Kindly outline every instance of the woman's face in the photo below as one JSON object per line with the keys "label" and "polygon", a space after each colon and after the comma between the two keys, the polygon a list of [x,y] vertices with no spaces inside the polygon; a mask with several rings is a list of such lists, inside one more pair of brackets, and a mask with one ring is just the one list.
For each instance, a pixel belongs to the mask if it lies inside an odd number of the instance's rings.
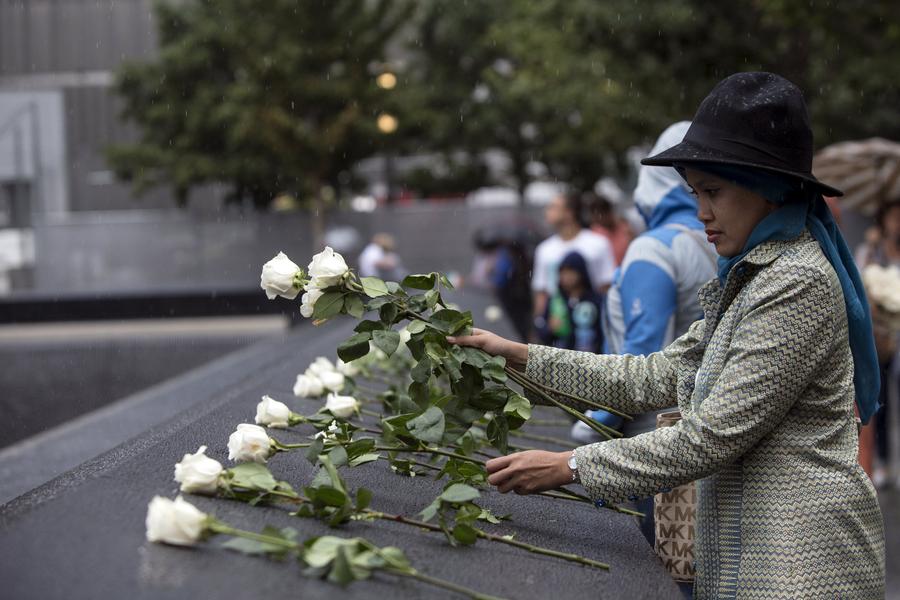
{"label": "woman's face", "polygon": [[753,230],[759,222],[777,208],[759,195],[722,178],[700,171],[688,168],[685,172],[685,177],[697,199],[698,209],[698,219],[703,223],[709,242],[714,244],[719,255],[728,258],[740,254]]}

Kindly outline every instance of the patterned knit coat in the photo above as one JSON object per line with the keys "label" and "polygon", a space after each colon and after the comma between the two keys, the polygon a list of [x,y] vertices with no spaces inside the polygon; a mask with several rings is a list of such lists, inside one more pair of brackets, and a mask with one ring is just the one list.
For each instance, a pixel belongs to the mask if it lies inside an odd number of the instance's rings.
{"label": "patterned knit coat", "polygon": [[675,426],[633,437],[582,446],[575,451],[581,482],[598,505],[643,497],[698,479],[698,503],[695,548],[695,598],[785,600],[808,598],[872,599],[884,597],[884,541],[882,517],[871,482],[857,463],[858,430],[854,410],[853,363],[849,346],[846,312],[839,279],[815,240],[806,231],[794,240],[765,242],[754,249],[732,270],[723,287],[716,278],[704,286],[699,293],[705,316],[665,350],[644,357],[589,354],[530,345],[526,373],[543,384],[635,414],[677,404],[684,418]]}

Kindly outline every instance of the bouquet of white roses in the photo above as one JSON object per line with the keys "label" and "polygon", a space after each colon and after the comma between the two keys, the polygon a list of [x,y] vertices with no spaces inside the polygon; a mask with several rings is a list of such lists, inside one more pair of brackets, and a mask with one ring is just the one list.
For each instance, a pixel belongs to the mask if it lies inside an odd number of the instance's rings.
{"label": "bouquet of white roses", "polygon": [[[524,425],[531,415],[531,403],[509,384],[514,384],[547,403],[556,406],[608,438],[620,436],[618,432],[574,410],[557,398],[571,396],[531,380],[523,373],[508,367],[502,357],[492,357],[478,349],[450,344],[446,337],[467,334],[473,325],[472,313],[459,311],[445,303],[442,292],[453,288],[446,276],[437,272],[409,275],[400,282],[384,281],[374,277],[357,277],[341,255],[328,247],[314,256],[306,272],[281,253],[264,265],[260,284],[270,298],[278,296],[293,299],[303,290],[300,312],[318,324],[344,313],[359,320],[354,335],[337,347],[337,353],[344,364],[350,364],[375,350],[390,358],[403,345],[413,358],[409,374],[412,383],[395,398],[395,404],[404,408],[394,424],[403,432],[421,441],[444,444],[457,440],[479,420],[487,418],[487,437],[497,449],[506,452],[508,432]],[[298,379],[295,390],[299,395],[316,396],[331,388],[314,371],[315,364]],[[426,438],[414,431],[403,431],[405,423],[423,418],[428,421],[427,426],[417,428]],[[582,403],[628,418],[625,414],[595,402],[579,398]],[[400,331],[394,328],[402,323],[407,323]]]}

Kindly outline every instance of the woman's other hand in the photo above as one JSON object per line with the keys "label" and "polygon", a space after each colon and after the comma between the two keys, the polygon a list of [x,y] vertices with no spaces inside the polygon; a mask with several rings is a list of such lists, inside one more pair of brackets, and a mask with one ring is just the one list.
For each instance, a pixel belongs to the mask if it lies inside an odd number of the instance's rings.
{"label": "woman's other hand", "polygon": [[557,452],[530,450],[492,459],[487,461],[488,482],[498,488],[501,493],[512,491],[518,494],[529,494],[554,489],[572,482],[572,471],[568,465],[568,460],[573,451]]}
{"label": "woman's other hand", "polygon": [[449,342],[463,346],[468,346],[478,348],[493,356],[501,356],[513,365],[521,366],[527,364],[528,352],[528,345],[508,340],[488,331],[477,328],[473,328],[471,336],[453,336],[446,338]]}

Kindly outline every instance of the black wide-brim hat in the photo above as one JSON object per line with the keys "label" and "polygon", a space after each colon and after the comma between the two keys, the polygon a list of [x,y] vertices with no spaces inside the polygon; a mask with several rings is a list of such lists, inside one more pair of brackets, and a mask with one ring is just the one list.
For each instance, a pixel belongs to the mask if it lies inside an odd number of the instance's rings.
{"label": "black wide-brim hat", "polygon": [[826,196],[840,196],[844,193],[819,181],[812,173],[813,137],[805,101],[799,88],[783,77],[768,72],[746,72],[732,75],[719,82],[701,104],[682,142],[660,153],[642,160],[642,165],[687,167],[699,163],[715,163],[751,167],[794,176]]}

